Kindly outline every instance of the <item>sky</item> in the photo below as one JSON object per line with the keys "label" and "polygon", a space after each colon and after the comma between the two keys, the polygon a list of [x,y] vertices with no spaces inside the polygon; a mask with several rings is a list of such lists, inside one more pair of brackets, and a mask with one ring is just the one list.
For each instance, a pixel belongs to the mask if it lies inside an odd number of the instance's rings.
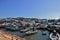
{"label": "sky", "polygon": [[47,19],[51,18],[49,19],[54,18],[60,18],[60,0],[0,0],[0,18],[13,17],[21,17],[34,18],[49,18]]}

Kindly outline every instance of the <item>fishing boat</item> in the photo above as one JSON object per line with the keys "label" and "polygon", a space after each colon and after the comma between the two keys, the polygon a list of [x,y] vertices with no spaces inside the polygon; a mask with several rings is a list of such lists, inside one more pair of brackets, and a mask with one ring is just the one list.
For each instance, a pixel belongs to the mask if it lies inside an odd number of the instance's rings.
{"label": "fishing boat", "polygon": [[14,31],[16,31],[20,30],[20,27],[18,26],[9,26],[4,28],[7,30]]}
{"label": "fishing boat", "polygon": [[29,28],[25,28],[27,29],[23,29],[19,31],[23,33],[24,32],[26,32],[30,30],[30,28]]}
{"label": "fishing boat", "polygon": [[50,39],[53,40],[60,40],[60,37],[58,33],[55,37],[51,32],[50,37]]}
{"label": "fishing boat", "polygon": [[43,30],[42,35],[46,35],[46,31],[44,31]]}
{"label": "fishing boat", "polygon": [[44,24],[39,27],[36,28],[39,30],[44,30],[48,28],[48,27],[49,26]]}
{"label": "fishing boat", "polygon": [[37,31],[35,27],[33,27],[33,28],[26,32],[24,33],[27,35],[29,35],[34,34],[38,32],[38,29]]}
{"label": "fishing boat", "polygon": [[38,30],[33,30],[35,31],[31,30],[24,33],[27,35],[29,35],[34,34],[38,32]]}

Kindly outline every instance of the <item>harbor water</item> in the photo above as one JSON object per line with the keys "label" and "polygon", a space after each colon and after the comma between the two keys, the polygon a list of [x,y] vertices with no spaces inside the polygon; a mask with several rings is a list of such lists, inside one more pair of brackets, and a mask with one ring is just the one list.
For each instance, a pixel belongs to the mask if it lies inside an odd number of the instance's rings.
{"label": "harbor water", "polygon": [[38,30],[38,33],[28,36],[26,36],[26,39],[29,40],[49,40],[49,33],[50,32],[46,31],[46,35],[42,35],[42,31]]}
{"label": "harbor water", "polygon": [[[25,37],[27,40],[49,40],[49,32],[48,31],[44,31],[46,32],[46,35],[42,35],[42,31],[44,30],[38,30],[38,32],[32,35],[30,35],[28,36],[18,31],[7,31],[3,29],[3,31],[8,32],[11,34],[14,34],[21,37]],[[25,35],[26,36],[24,36],[24,35]]]}

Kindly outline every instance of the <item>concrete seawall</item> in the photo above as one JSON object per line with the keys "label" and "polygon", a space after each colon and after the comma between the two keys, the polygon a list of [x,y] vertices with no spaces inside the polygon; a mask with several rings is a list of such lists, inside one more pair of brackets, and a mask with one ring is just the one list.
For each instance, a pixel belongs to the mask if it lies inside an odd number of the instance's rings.
{"label": "concrete seawall", "polygon": [[18,36],[10,34],[7,32],[1,31],[0,29],[0,40],[27,40],[24,38],[22,38]]}

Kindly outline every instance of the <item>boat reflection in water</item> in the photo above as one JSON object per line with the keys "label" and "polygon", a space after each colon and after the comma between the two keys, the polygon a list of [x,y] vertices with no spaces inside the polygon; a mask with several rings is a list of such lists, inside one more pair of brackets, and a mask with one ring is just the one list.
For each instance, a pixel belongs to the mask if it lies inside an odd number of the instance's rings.
{"label": "boat reflection in water", "polygon": [[[29,40],[50,40],[49,32],[46,30],[45,30],[47,27],[47,25],[42,25],[42,27],[41,25],[39,29],[38,27],[38,32],[35,34],[28,36],[26,36],[26,39]],[[43,30],[40,30],[41,29]]]}
{"label": "boat reflection in water", "polygon": [[[20,31],[9,31],[9,33],[17,35],[22,37],[22,36],[26,38],[28,40],[50,40],[49,33],[46,29],[45,32],[43,30],[37,30],[39,31],[35,30],[33,31],[28,31],[28,33],[26,31],[26,34],[28,34],[31,33],[29,34],[33,33],[33,35],[31,35],[27,36],[27,35],[24,36],[25,33],[21,33]],[[45,33],[46,33],[46,35],[42,35],[42,31]]]}
{"label": "boat reflection in water", "polygon": [[[45,31],[46,35],[42,35],[42,30],[38,30],[38,32],[32,35],[26,36],[28,35],[24,36],[24,33],[22,33],[19,31],[8,31],[9,33],[14,34],[21,37],[23,36],[24,37],[28,40],[49,40],[49,32],[47,31]],[[4,30],[4,29],[3,28],[3,30]],[[6,30],[6,32],[7,32],[7,31]]]}
{"label": "boat reflection in water", "polygon": [[46,35],[42,35],[42,31],[38,30],[39,31],[35,34],[28,36],[26,36],[26,39],[29,40],[50,40],[49,36],[49,32],[48,31],[44,31],[46,32]]}

